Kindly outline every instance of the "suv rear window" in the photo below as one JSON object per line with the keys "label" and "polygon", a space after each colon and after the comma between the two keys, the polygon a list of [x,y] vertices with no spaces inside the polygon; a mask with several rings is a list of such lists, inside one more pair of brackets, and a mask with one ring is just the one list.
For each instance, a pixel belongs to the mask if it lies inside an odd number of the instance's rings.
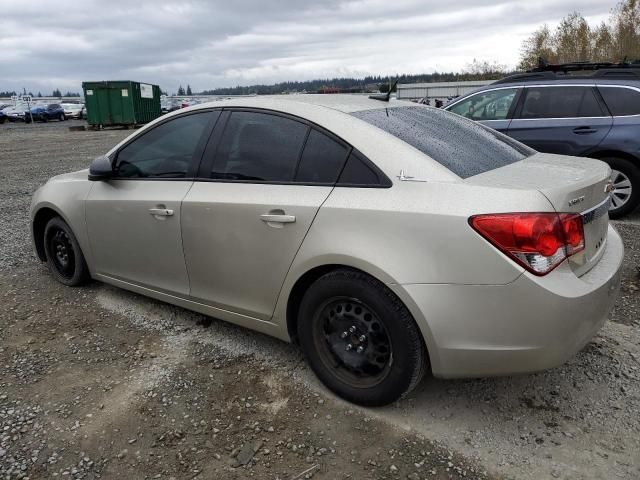
{"label": "suv rear window", "polygon": [[598,88],[602,95],[612,115],[617,116],[640,115],[640,92],[634,89],[619,87],[611,87],[599,86]]}
{"label": "suv rear window", "polygon": [[378,109],[354,112],[352,115],[393,135],[429,156],[463,179],[517,162],[535,153],[535,151],[499,133],[480,124],[454,114],[438,109],[425,106],[410,106],[382,109]]}

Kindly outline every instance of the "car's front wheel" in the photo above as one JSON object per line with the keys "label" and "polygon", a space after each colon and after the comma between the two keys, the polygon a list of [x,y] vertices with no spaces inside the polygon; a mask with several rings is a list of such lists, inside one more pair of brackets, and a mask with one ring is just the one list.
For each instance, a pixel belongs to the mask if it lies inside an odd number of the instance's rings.
{"label": "car's front wheel", "polygon": [[634,210],[640,202],[640,166],[636,165],[632,162],[624,158],[611,157],[602,159],[602,160],[609,164],[612,170],[612,174],[611,178],[614,190],[611,195],[611,206],[609,212],[609,217],[615,219],[620,218]]}
{"label": "car's front wheel", "polygon": [[340,396],[355,403],[370,406],[386,405],[400,398],[412,390],[419,382],[428,366],[427,354],[421,334],[410,313],[400,301],[386,286],[366,274],[348,269],[340,269],[322,276],[309,287],[300,304],[297,334],[308,362],[315,373],[326,386]]}
{"label": "car's front wheel", "polygon": [[47,264],[54,277],[60,282],[68,286],[77,286],[86,283],[90,277],[89,271],[85,260],[79,245],[75,236],[66,222],[58,217],[53,217],[47,224],[44,231],[44,248]]}
{"label": "car's front wheel", "polygon": [[65,121],[66,119],[66,117],[62,112],[59,116],[59,120],[61,121]]}

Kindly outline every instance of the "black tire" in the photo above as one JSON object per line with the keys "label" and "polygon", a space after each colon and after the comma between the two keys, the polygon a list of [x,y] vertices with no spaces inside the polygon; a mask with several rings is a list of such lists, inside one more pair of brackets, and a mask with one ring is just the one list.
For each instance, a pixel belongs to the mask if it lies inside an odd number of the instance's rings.
{"label": "black tire", "polygon": [[381,406],[394,402],[408,393],[419,383],[428,367],[428,357],[422,336],[409,311],[389,289],[376,279],[355,270],[339,269],[326,274],[313,283],[305,293],[299,309],[297,332],[300,343],[309,365],[323,383],[336,394],[354,403],[367,406]]}
{"label": "black tire", "polygon": [[78,286],[87,282],[90,278],[90,274],[83,255],[77,240],[70,227],[59,217],[53,217],[47,224],[44,231],[44,248],[48,267],[54,277],[61,283],[68,286]]}
{"label": "black tire", "polygon": [[[636,164],[629,160],[624,158],[614,157],[609,157],[600,159],[608,164],[614,170],[619,172],[629,180],[631,184],[631,192],[629,196],[625,196],[617,195],[621,198],[626,198],[626,202],[616,208],[615,204],[616,198],[615,190],[612,194],[612,204],[609,210],[609,214],[610,218],[615,219],[621,218],[636,209],[640,201],[640,162]],[[612,177],[615,186],[617,180]]]}
{"label": "black tire", "polygon": [[59,121],[64,121],[66,120],[66,116],[64,114],[60,114],[59,119]]}

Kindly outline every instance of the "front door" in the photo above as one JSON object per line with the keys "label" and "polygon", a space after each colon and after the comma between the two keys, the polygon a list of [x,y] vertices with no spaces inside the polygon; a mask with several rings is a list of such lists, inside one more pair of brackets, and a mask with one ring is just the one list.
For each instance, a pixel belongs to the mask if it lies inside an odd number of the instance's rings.
{"label": "front door", "polygon": [[224,114],[226,125],[220,125],[214,135],[217,152],[209,156],[209,146],[202,163],[201,180],[195,182],[183,203],[182,232],[187,265],[191,284],[191,295],[194,299],[216,307],[263,320],[270,319],[287,272],[321,205],[331,192],[347,156],[348,148],[338,140],[300,121],[270,113],[249,111],[235,111]]}
{"label": "front door", "polygon": [[117,152],[115,160],[115,176],[112,180],[94,183],[86,202],[86,218],[90,244],[95,266],[95,273],[149,288],[187,296],[189,292],[189,283],[184,258],[181,231],[181,204],[193,184],[194,164],[200,160],[207,135],[218,112],[209,111],[176,117],[141,134]]}
{"label": "front door", "polygon": [[612,125],[612,118],[604,110],[592,86],[586,86],[565,85],[567,86],[534,86],[526,87],[522,104],[508,128],[508,135],[541,152],[577,156],[586,156],[601,143],[608,133]]}

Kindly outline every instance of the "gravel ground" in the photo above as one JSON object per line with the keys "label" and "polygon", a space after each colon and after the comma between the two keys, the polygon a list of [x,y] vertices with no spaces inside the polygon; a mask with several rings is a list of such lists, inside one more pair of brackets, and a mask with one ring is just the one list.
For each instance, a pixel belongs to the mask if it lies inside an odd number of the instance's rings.
{"label": "gravel ground", "polygon": [[0,479],[195,478],[337,479],[553,478],[580,479],[640,478],[640,276],[640,224],[637,213],[616,225],[625,240],[626,254],[621,295],[607,325],[587,347],[563,367],[534,375],[493,379],[454,381],[427,379],[408,399],[383,409],[364,409],[345,403],[325,390],[309,372],[296,348],[273,339],[96,282],[83,289],[68,289],[55,282],[34,258],[29,240],[27,212],[32,192],[50,176],[86,167],[91,160],[131,132],[123,131],[71,132],[66,128],[78,121],[32,125],[0,124],[0,199],[3,205],[0,227],[0,376]]}

